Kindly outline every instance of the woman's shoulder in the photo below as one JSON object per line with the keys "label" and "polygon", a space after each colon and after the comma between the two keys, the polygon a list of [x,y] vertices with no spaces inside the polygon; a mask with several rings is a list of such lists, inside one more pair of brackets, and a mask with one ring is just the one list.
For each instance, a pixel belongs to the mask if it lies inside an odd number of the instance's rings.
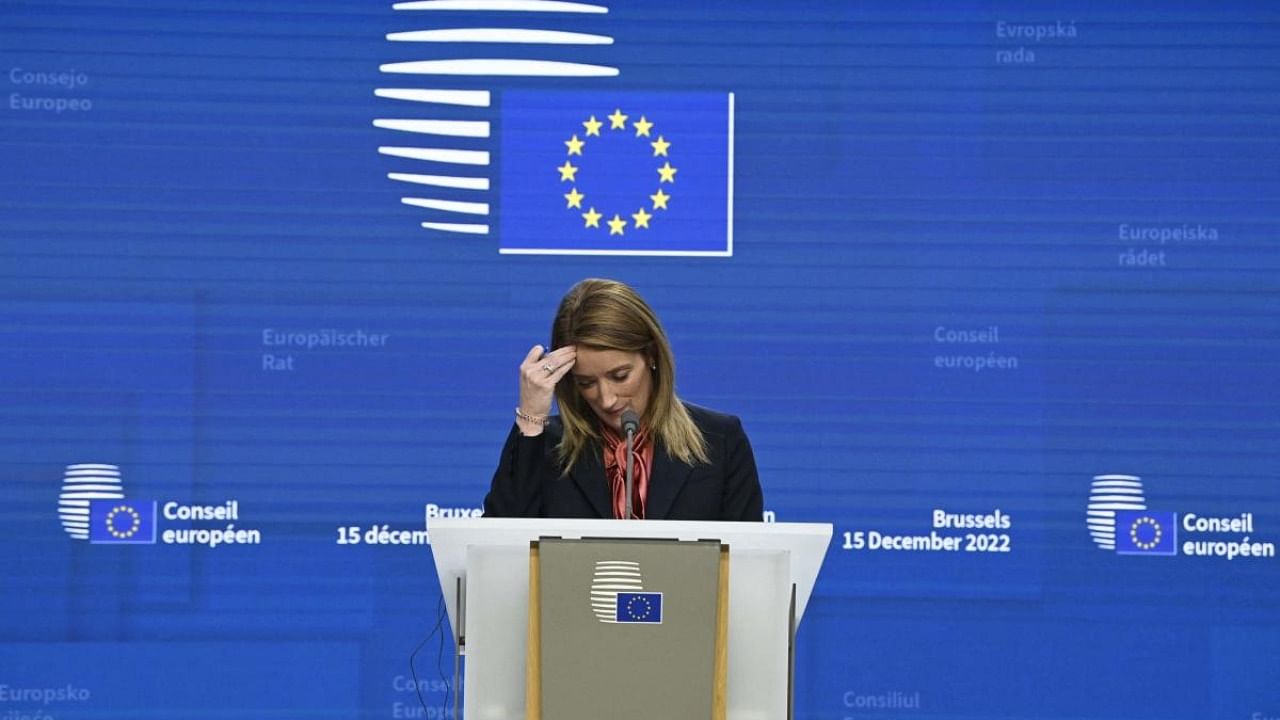
{"label": "woman's shoulder", "polygon": [[683,405],[697,426],[706,431],[710,430],[723,432],[741,427],[741,421],[737,416],[708,408],[681,400]]}

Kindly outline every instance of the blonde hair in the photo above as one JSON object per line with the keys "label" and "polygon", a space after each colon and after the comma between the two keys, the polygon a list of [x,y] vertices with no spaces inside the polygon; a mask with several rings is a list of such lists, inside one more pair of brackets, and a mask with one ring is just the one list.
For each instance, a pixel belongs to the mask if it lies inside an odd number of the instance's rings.
{"label": "blonde hair", "polygon": [[[568,345],[643,354],[652,365],[652,393],[641,421],[653,437],[660,440],[670,455],[687,464],[710,463],[706,440],[675,393],[674,359],[668,340],[655,313],[631,287],[618,281],[590,278],[575,284],[562,299],[554,319],[551,334],[552,346],[556,348]],[[590,442],[600,443],[601,434],[593,413],[569,374],[559,382],[555,390],[563,426],[563,435],[558,448],[558,455],[567,472],[576,462]]]}

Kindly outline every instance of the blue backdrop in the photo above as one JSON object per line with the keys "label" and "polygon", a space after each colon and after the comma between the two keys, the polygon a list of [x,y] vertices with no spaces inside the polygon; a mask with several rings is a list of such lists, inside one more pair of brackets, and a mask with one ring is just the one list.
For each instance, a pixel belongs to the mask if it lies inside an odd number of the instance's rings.
{"label": "blue backdrop", "polygon": [[[87,717],[445,717],[435,639],[418,657],[419,705],[407,657],[436,624],[439,599],[424,520],[478,509],[512,418],[519,359],[547,336],[558,297],[583,276],[617,277],[636,286],[659,311],[674,342],[683,398],[740,415],[756,448],[769,520],[833,522],[836,534],[799,638],[797,718],[1280,719],[1280,485],[1278,192],[1280,188],[1280,11],[1268,2],[669,2],[519,5],[271,0],[7,0],[0,8],[0,300],[0,715],[9,720]],[[111,518],[116,534],[88,535],[89,515]]]}

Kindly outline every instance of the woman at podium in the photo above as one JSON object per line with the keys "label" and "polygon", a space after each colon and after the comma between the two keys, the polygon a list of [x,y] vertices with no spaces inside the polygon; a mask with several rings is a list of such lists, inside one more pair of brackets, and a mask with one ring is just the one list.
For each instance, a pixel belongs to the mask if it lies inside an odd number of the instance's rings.
{"label": "woman at podium", "polygon": [[[645,519],[752,521],[762,520],[762,493],[751,446],[738,418],[681,401],[675,394],[674,357],[659,320],[647,303],[628,285],[613,280],[589,279],[577,283],[562,299],[553,321],[550,352],[540,344],[532,348],[520,364],[519,404],[484,506],[486,516],[509,517],[619,518],[626,516],[624,415],[640,418],[632,449],[632,517]],[[561,414],[551,415],[553,397]]]}

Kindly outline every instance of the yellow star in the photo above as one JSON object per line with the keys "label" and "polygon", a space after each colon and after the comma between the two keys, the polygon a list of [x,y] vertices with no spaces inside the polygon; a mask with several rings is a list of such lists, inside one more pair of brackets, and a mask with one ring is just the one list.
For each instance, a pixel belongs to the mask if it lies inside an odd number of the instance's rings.
{"label": "yellow star", "polygon": [[568,149],[568,155],[582,155],[582,149],[585,144],[585,142],[577,138],[576,133],[568,140],[565,143]]}
{"label": "yellow star", "polygon": [[635,222],[635,227],[638,229],[644,228],[645,229],[649,228],[649,221],[652,217],[652,215],[646,212],[644,208],[640,208],[637,212],[632,214]]}
{"label": "yellow star", "polygon": [[669,162],[664,162],[664,166],[656,169],[660,176],[660,182],[669,182],[674,183],[675,179],[675,173],[677,172],[677,168],[671,166]]}
{"label": "yellow star", "polygon": [[581,209],[581,203],[585,195],[576,190],[576,187],[572,188],[570,193],[564,195],[564,196],[568,202],[567,208],[576,208]]}
{"label": "yellow star", "polygon": [[638,137],[642,136],[649,137],[650,130],[653,126],[653,123],[649,121],[643,116],[637,121],[633,123],[633,126],[636,130],[636,136]]}
{"label": "yellow star", "polygon": [[657,140],[650,143],[654,150],[654,156],[667,156],[667,152],[671,144],[669,141],[665,141],[664,137],[660,135]]}
{"label": "yellow star", "polygon": [[623,235],[627,223],[616,213],[613,218],[607,222],[610,228],[610,235]]}
{"label": "yellow star", "polygon": [[670,197],[660,188],[656,194],[649,196],[653,203],[654,210],[663,209],[668,209],[667,202]]}
{"label": "yellow star", "polygon": [[620,109],[615,109],[614,113],[608,116],[611,124],[610,129],[625,129],[625,122],[629,116],[623,114]]}
{"label": "yellow star", "polygon": [[588,120],[581,123],[585,126],[587,136],[600,136],[600,129],[603,124],[601,121],[597,120],[593,114]]}
{"label": "yellow star", "polygon": [[563,165],[558,167],[561,181],[576,181],[575,176],[578,168],[574,166],[567,160]]}
{"label": "yellow star", "polygon": [[596,211],[594,207],[591,207],[587,213],[583,213],[582,216],[585,221],[584,227],[593,227],[598,228],[600,227],[599,222],[602,216],[602,214]]}

